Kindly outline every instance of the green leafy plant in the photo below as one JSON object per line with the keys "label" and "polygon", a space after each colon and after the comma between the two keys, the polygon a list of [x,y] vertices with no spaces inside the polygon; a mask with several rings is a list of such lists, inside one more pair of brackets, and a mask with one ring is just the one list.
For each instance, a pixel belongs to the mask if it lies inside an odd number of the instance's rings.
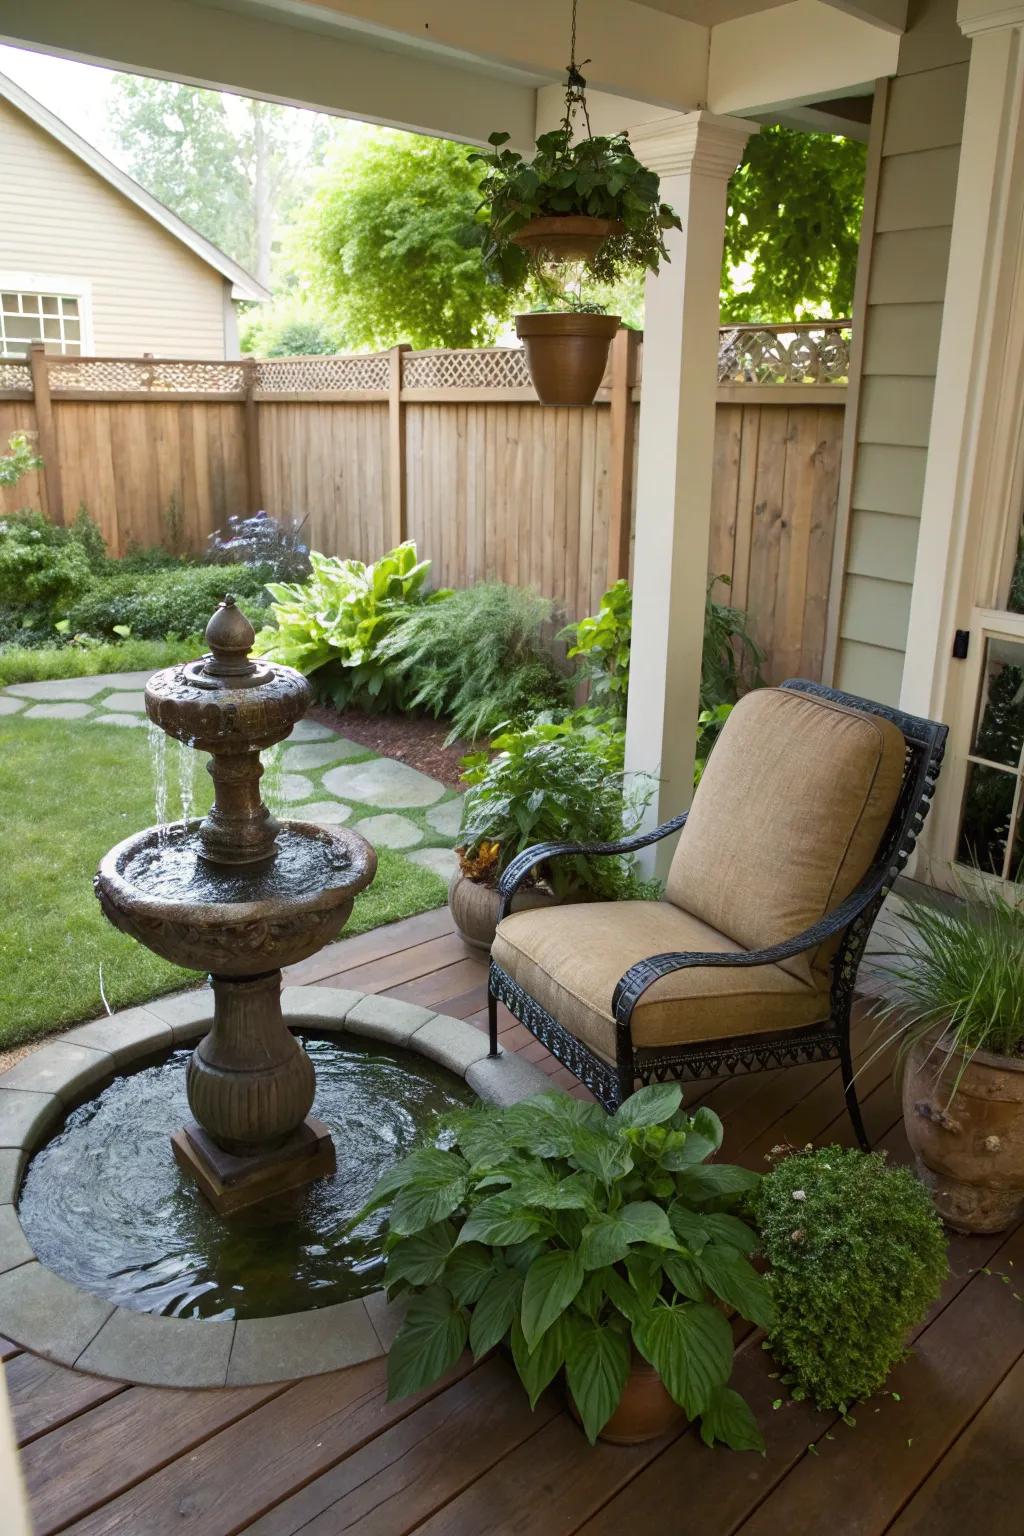
{"label": "green leafy plant", "polygon": [[627,581],[621,578],[604,593],[597,613],[565,628],[560,637],[570,642],[567,654],[570,659],[579,658],[584,681],[589,685],[589,699],[593,706],[606,709],[616,717],[625,718],[629,680],[632,610],[632,593]]}
{"label": "green leafy plant", "polygon": [[371,565],[310,552],[311,577],[301,584],[269,583],[275,625],[258,633],[254,652],[313,676],[317,691],[341,709],[351,704],[370,710],[388,707],[401,699],[400,676],[378,655],[381,642],[416,605],[438,602],[450,596],[446,590],[428,593],[426,584],[431,562],[418,560],[415,543],[405,542]]}
{"label": "green leafy plant", "polygon": [[[495,755],[485,751],[463,758],[463,781],[467,783],[459,854],[464,872],[484,883],[494,883],[514,856],[535,844],[550,841],[593,843],[619,840],[638,826],[648,796],[643,786],[626,787],[622,759],[622,734],[580,712],[561,721],[540,715],[524,729],[504,732],[490,743]],[[534,874],[561,899],[584,897],[605,900],[649,894],[627,858],[566,855],[539,866]]]}
{"label": "green leafy plant", "polygon": [[955,906],[937,906],[917,901],[907,903],[907,947],[905,953],[885,966],[891,996],[877,1008],[878,1019],[894,1022],[902,1053],[919,1041],[939,1032],[938,1054],[957,1060],[954,1093],[965,1068],[977,1050],[1018,1058],[1024,1055],[1024,988],[1020,985],[1024,958],[1024,890],[1015,885],[1010,896],[979,873],[969,882],[961,878]]}
{"label": "green leafy plant", "polygon": [[759,666],[764,660],[764,652],[750,633],[747,615],[743,610],[714,600],[713,593],[718,584],[731,585],[730,577],[720,574],[709,581],[706,593],[704,633],[701,672],[701,708],[709,711],[724,703],[735,704],[747,690],[764,685]]}
{"label": "green leafy plant", "polygon": [[460,737],[472,741],[509,721],[521,721],[537,711],[568,704],[568,682],[555,665],[544,631],[551,621],[552,603],[535,592],[499,583],[486,583],[453,592],[444,603],[423,605],[409,613],[384,639],[378,649],[379,659],[402,679],[409,708],[423,708],[435,717],[448,716],[453,723],[448,742]]}
{"label": "green leafy plant", "polygon": [[0,608],[17,615],[18,623],[49,625],[59,610],[88,588],[93,579],[96,555],[95,540],[102,537],[85,512],[69,528],[52,524],[38,511],[27,509],[0,519]]}
{"label": "green leafy plant", "polygon": [[883,1155],[834,1146],[785,1155],[757,1187],[749,1203],[768,1265],[767,1284],[778,1315],[768,1329],[767,1346],[781,1366],[794,1397],[845,1413],[854,1402],[878,1390],[905,1353],[908,1334],[937,1297],[948,1271],[945,1238],[930,1196],[908,1168],[889,1168]]}
{"label": "green leafy plant", "polygon": [[266,585],[271,567],[213,567],[178,561],[164,565],[125,569],[125,562],[111,561],[65,609],[69,634],[87,634],[102,638],[121,635],[127,630],[138,639],[177,638],[203,632],[211,615],[227,592],[234,594],[247,614],[258,622],[267,602]]}
{"label": "green leafy plant", "polygon": [[562,1368],[587,1435],[592,1443],[617,1406],[630,1371],[631,1347],[655,1367],[672,1398],[700,1423],[704,1442],[722,1441],[736,1449],[764,1450],[760,1431],[745,1401],[728,1385],[733,1353],[731,1330],[718,1302],[761,1326],[774,1327],[775,1313],[766,1285],[747,1258],[757,1239],[733,1211],[738,1197],[756,1188],[760,1177],[741,1168],[707,1161],[722,1143],[722,1123],[709,1108],[686,1114],[678,1084],[644,1087],[609,1116],[599,1107],[552,1091],[505,1109],[479,1108],[446,1118],[445,1144],[418,1148],[379,1181],[366,1212],[390,1203],[386,1283],[391,1294],[412,1293],[407,1315],[389,1354],[389,1392],[393,1398],[420,1390],[449,1370],[468,1343],[477,1358],[506,1342],[532,1406]]}
{"label": "green leafy plant", "polygon": [[538,265],[513,239],[534,217],[580,215],[620,221],[624,232],[608,237],[586,265],[595,281],[610,283],[636,269],[657,272],[661,261],[669,259],[663,236],[669,228],[682,228],[677,214],[659,199],[660,177],[637,161],[625,132],[611,136],[585,136],[574,142],[569,115],[559,128],[538,137],[535,154],[529,161],[507,146],[511,136],[499,131],[488,136],[491,149],[469,156],[486,168],[479,189],[489,215],[488,236],[484,248],[484,265],[509,290],[518,291],[539,275]]}
{"label": "green leafy plant", "polygon": [[34,450],[26,433],[17,431],[8,438],[8,453],[0,455],[0,487],[15,486],[24,475],[43,467],[43,460]]}

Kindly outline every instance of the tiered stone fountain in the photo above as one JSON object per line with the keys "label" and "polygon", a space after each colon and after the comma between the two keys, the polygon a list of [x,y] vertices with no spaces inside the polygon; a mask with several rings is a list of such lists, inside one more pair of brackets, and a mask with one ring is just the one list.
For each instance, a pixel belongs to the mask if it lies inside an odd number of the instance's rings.
{"label": "tiered stone fountain", "polygon": [[165,733],[209,755],[215,802],[206,818],[145,830],[114,847],[101,863],[94,887],[108,920],[168,961],[210,973],[214,996],[214,1023],[194,1052],[187,1073],[188,1102],[195,1118],[172,1137],[174,1156],[218,1212],[225,1214],[334,1172],[335,1150],[327,1128],[309,1115],[316,1090],[312,1062],[284,1024],[281,1008],[281,967],[307,958],[338,936],[352,909],[353,899],[374,877],[377,860],[371,845],[351,830],[274,819],[260,797],[261,751],[285,739],[311,702],[310,685],[297,670],[250,659],[255,630],[228,596],[205,630],[211,653],[198,662],[157,672],[146,687],[146,713]]}

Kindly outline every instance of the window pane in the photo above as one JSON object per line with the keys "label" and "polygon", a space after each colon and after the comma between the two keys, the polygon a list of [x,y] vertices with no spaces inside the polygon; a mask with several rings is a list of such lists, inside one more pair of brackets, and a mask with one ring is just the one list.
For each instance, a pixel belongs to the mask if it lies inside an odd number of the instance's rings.
{"label": "window pane", "polygon": [[81,354],[81,348],[79,342],[75,341],[66,341],[63,347],[63,353],[66,355],[73,355],[77,356]]}
{"label": "window pane", "polygon": [[64,336],[70,340],[78,340],[80,337],[80,322],[76,319],[65,319],[64,324]]}
{"label": "window pane", "polygon": [[48,340],[60,340],[61,336],[60,319],[45,317],[43,321],[44,338]]}
{"label": "window pane", "polygon": [[1016,775],[973,763],[969,765],[961,831],[957,855],[959,862],[975,865],[988,873],[1002,874],[1016,783]]}
{"label": "window pane", "polygon": [[40,303],[38,295],[22,294],[22,308],[24,313],[38,315],[40,311]]}
{"label": "window pane", "polygon": [[61,301],[64,314],[67,316],[78,316],[79,312],[79,304],[77,298],[65,297]]}
{"label": "window pane", "polygon": [[42,296],[41,301],[42,311],[44,315],[55,315],[59,314],[59,299],[55,296]]}
{"label": "window pane", "polygon": [[3,342],[3,355],[10,357],[20,357],[28,355],[30,342],[26,340],[19,340],[8,338]]}
{"label": "window pane", "polygon": [[5,312],[19,313],[18,296],[13,293],[5,292],[0,294],[0,304]]}
{"label": "window pane", "polygon": [[41,319],[37,316],[25,316],[23,317],[6,317],[5,322],[5,332],[9,339],[18,338],[32,340],[41,340]]}
{"label": "window pane", "polygon": [[1010,639],[990,638],[987,643],[986,657],[977,731],[973,749],[974,755],[1014,767],[1019,763],[1024,739],[1024,644]]}

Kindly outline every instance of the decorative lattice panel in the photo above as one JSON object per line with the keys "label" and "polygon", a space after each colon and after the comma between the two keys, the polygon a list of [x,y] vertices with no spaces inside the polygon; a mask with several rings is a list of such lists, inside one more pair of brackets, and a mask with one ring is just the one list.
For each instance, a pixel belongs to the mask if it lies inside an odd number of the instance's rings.
{"label": "decorative lattice panel", "polygon": [[32,391],[32,379],[30,367],[22,364],[0,360],[0,391]]}
{"label": "decorative lattice panel", "polygon": [[51,393],[58,394],[63,391],[98,393],[205,393],[238,397],[245,392],[245,370],[243,364],[235,362],[178,361],[109,359],[61,359],[48,361],[48,377]]}
{"label": "decorative lattice panel", "polygon": [[847,382],[849,373],[851,333],[848,324],[801,328],[771,327],[725,328],[720,332],[718,383],[778,384],[831,383]]}
{"label": "decorative lattice panel", "polygon": [[390,363],[388,354],[367,354],[363,355],[272,359],[258,362],[256,372],[257,390],[264,393],[303,393],[375,391],[388,391],[390,379]]}
{"label": "decorative lattice panel", "polygon": [[403,358],[403,386],[408,389],[529,388],[530,380],[523,349],[510,347],[464,350],[439,350],[405,354]]}

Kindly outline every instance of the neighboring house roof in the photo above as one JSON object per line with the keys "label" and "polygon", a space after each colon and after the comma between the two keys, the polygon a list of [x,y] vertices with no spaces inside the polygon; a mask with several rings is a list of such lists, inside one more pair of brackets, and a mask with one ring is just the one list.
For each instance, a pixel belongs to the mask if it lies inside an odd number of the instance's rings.
{"label": "neighboring house roof", "polygon": [[0,73],[0,96],[29,118],[204,261],[232,283],[232,298],[265,302],[271,298],[270,291],[240,265],[149,193],[136,181],[116,166],[97,149],[8,77]]}

